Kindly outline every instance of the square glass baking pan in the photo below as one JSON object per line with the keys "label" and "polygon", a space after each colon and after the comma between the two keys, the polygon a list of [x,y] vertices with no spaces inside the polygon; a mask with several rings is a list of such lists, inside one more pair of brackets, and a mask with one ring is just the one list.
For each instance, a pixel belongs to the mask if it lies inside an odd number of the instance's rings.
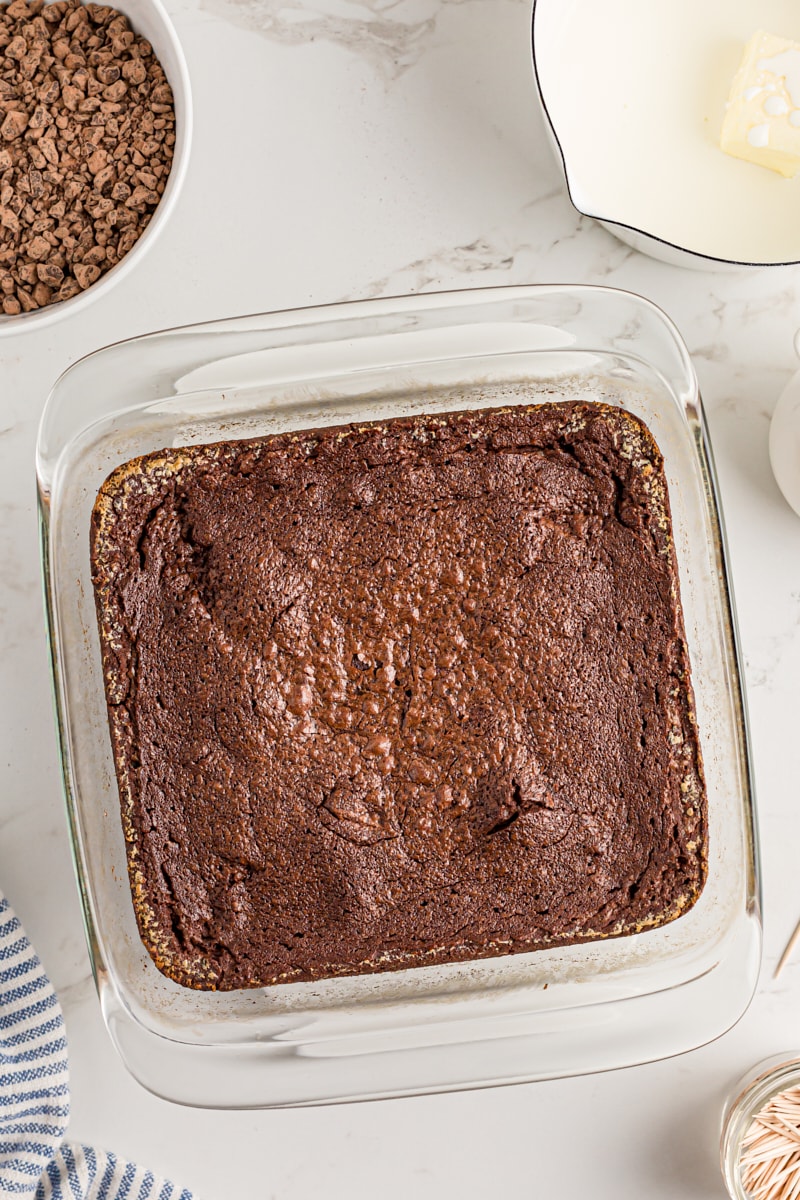
{"label": "square glass baking pan", "polygon": [[[726,1031],[744,1011],[754,990],[760,961],[760,913],[756,839],[745,711],[722,529],[707,433],[691,361],[673,325],[656,307],[639,297],[606,288],[551,286],[490,289],[363,302],[230,320],[150,335],[101,350],[74,365],[58,380],[45,407],[37,450],[43,564],[64,791],[95,979],[109,1032],[129,1069],[149,1090],[174,1101],[212,1107],[257,1107],[384,1097],[564,1076],[639,1063],[694,1048]],[[615,939],[472,962],[226,993],[199,993],[179,986],[159,973],[139,940],[130,893],[105,704],[89,562],[89,517],[99,485],[118,464],[156,449],[421,412],[460,410],[576,398],[595,399],[623,407],[645,420],[664,454],[709,803],[709,875],[697,905],[669,925]]]}

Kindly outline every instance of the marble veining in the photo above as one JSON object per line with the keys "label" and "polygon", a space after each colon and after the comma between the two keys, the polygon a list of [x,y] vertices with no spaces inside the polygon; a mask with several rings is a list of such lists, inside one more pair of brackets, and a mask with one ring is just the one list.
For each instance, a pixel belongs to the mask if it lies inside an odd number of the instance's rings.
{"label": "marble veining", "polygon": [[[463,286],[477,286],[476,281],[464,277],[490,272],[508,276],[514,267],[516,254],[508,249],[504,251],[483,236],[466,245],[444,248],[439,252],[414,261],[384,277],[370,283],[361,293],[368,297],[377,297],[392,294],[407,294],[435,290],[441,286],[441,281],[449,276],[466,280]],[[501,278],[490,282],[504,282]]]}
{"label": "marble veining", "polygon": [[301,0],[201,0],[202,7],[209,12],[284,47],[299,47],[322,42],[346,49],[362,58],[386,80],[393,80],[418,63],[437,27],[437,17],[443,5],[468,3],[469,0],[333,0],[308,4]]}

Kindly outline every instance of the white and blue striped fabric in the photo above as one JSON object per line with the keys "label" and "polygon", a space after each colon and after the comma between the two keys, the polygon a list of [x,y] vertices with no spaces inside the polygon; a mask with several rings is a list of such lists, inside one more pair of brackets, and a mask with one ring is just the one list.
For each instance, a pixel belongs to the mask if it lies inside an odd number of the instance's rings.
{"label": "white and blue striped fabric", "polygon": [[16,915],[0,891],[0,1198],[30,1198],[34,1200],[193,1200],[192,1194],[114,1155],[64,1141],[69,1118],[69,1072],[65,1027],[58,999]]}

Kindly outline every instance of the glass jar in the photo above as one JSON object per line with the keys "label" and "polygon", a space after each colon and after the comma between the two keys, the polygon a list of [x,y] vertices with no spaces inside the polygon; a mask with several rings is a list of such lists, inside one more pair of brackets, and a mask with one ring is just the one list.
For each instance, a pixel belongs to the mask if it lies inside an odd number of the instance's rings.
{"label": "glass jar", "polygon": [[742,1077],[732,1090],[731,1097],[723,1116],[720,1149],[722,1172],[729,1195],[735,1200],[752,1200],[741,1179],[740,1158],[743,1142],[754,1118],[776,1094],[800,1085],[800,1051],[795,1051],[774,1056],[760,1062]]}

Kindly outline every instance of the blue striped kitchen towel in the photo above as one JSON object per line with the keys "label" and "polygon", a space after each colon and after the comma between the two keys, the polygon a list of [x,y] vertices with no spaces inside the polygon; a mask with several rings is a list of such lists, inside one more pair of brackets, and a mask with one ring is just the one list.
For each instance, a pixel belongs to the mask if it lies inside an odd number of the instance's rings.
{"label": "blue striped kitchen towel", "polygon": [[56,994],[20,923],[2,892],[0,892],[0,1198],[12,1197],[36,1200],[193,1200],[192,1194],[112,1154],[64,1141],[69,1118],[69,1077],[67,1043],[63,1018]]}

